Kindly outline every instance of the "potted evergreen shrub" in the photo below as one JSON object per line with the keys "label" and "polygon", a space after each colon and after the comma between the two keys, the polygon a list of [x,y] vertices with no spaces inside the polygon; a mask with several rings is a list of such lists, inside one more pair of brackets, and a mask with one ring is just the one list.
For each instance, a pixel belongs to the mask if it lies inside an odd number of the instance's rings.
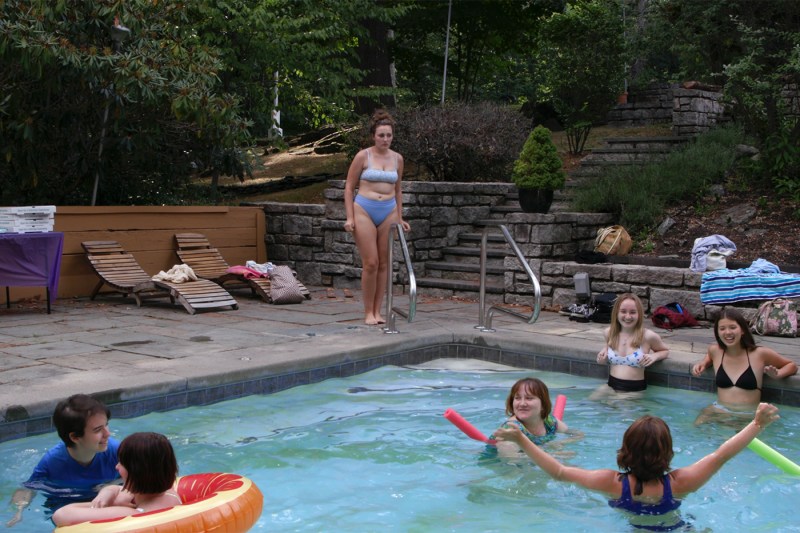
{"label": "potted evergreen shrub", "polygon": [[518,187],[520,205],[523,211],[529,213],[547,213],[552,202],[554,190],[562,188],[565,182],[565,174],[562,168],[562,163],[555,145],[552,140],[550,130],[540,125],[532,131],[525,143],[519,157],[514,165],[512,173],[512,181]]}

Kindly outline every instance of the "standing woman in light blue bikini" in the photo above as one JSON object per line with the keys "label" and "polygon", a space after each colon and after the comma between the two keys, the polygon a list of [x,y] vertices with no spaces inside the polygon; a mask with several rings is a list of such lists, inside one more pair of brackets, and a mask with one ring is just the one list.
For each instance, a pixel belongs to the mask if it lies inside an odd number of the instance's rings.
{"label": "standing woman in light blue bikini", "polygon": [[366,324],[372,325],[386,323],[380,312],[387,282],[388,268],[388,237],[393,223],[400,223],[405,231],[411,230],[409,224],[402,219],[402,201],[401,182],[403,171],[403,157],[390,149],[393,138],[395,122],[386,110],[379,109],[373,115],[370,122],[370,129],[373,145],[358,152],[351,164],[347,176],[344,199],[346,214],[345,231],[353,233],[361,257],[362,269],[361,285]]}

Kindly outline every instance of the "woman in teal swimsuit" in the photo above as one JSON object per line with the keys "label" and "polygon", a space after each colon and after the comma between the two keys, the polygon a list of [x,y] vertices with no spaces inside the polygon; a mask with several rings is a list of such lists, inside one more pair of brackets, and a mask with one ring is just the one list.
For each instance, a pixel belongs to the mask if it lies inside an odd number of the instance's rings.
{"label": "woman in teal swimsuit", "polygon": [[610,496],[609,505],[627,511],[630,515],[631,526],[638,529],[668,531],[680,528],[684,525],[676,512],[682,497],[699,489],[729,460],[741,451],[765,428],[778,418],[778,408],[762,402],[758,407],[754,418],[749,424],[714,451],[691,465],[671,470],[670,463],[674,455],[670,430],[666,423],[659,418],[647,415],[636,420],[625,432],[621,447],[617,453],[617,463],[621,471],[606,469],[590,470],[564,465],[530,440],[515,426],[497,430],[494,436],[500,441],[515,442],[543,470],[554,479],[575,483],[587,489],[604,493]]}
{"label": "woman in teal swimsuit", "polygon": [[390,149],[394,132],[394,119],[384,110],[377,110],[370,121],[370,132],[374,145],[358,152],[350,166],[346,180],[344,201],[346,214],[345,231],[352,232],[361,257],[361,284],[366,324],[374,325],[386,323],[380,312],[388,277],[388,237],[393,223],[399,223],[406,232],[410,230],[409,224],[402,219],[402,200],[401,183],[403,171],[403,157]]}
{"label": "woman in teal swimsuit", "polygon": [[[509,418],[501,427],[516,427],[530,440],[538,445],[542,445],[554,439],[557,432],[568,432],[568,426],[563,422],[555,418],[551,412],[552,406],[548,388],[542,381],[536,378],[529,377],[518,380],[512,387],[506,401],[506,414]],[[506,442],[487,446],[486,454],[491,456],[497,453],[505,457],[515,457],[521,452],[515,444]],[[491,435],[490,440],[495,438]]]}

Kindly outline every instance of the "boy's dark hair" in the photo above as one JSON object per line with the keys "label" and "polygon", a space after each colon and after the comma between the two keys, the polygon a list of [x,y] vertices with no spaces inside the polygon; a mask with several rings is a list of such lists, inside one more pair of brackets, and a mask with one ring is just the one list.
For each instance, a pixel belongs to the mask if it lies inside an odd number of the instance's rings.
{"label": "boy's dark hair", "polygon": [[72,448],[75,444],[70,436],[83,437],[88,419],[92,416],[99,413],[104,413],[109,420],[111,418],[110,411],[103,403],[88,395],[84,394],[76,394],[58,403],[53,414],[52,420],[60,438],[64,442],[67,447]]}
{"label": "boy's dark hair", "polygon": [[177,462],[172,445],[166,436],[158,433],[146,432],[132,433],[122,441],[118,450],[118,458],[120,463],[127,471],[128,476],[122,488],[134,493],[147,494],[157,494],[168,490],[175,482],[178,472]]}

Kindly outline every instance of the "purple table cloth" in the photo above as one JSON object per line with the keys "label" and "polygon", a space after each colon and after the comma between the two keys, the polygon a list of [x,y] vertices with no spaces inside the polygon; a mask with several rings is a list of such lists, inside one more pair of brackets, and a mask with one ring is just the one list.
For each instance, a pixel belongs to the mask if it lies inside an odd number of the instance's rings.
{"label": "purple table cloth", "polygon": [[50,303],[54,302],[57,296],[62,253],[64,236],[63,232],[49,232],[47,233],[0,233],[0,286],[45,286],[49,289]]}

